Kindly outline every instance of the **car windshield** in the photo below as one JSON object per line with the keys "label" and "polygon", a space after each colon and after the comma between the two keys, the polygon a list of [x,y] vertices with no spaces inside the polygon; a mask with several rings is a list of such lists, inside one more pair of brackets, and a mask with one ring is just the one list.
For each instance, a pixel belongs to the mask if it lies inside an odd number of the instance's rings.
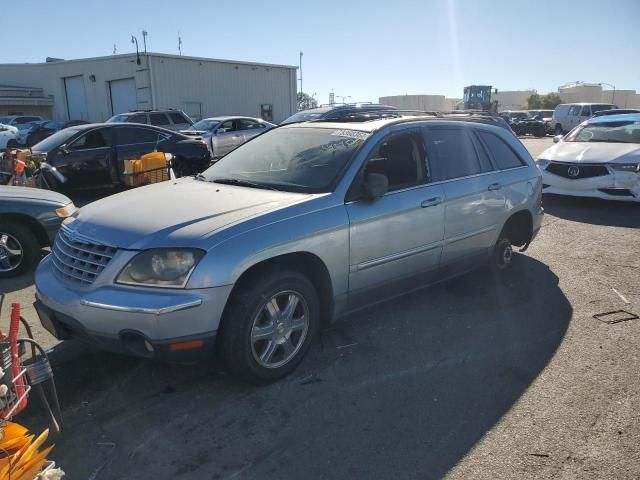
{"label": "car windshield", "polygon": [[119,114],[121,115],[116,115],[107,120],[107,123],[114,122],[126,122],[128,116],[124,114]]}
{"label": "car windshield", "polygon": [[6,117],[0,117],[0,124],[9,124],[11,122],[12,118],[13,117],[8,117],[4,116]]}
{"label": "car windshield", "polygon": [[43,127],[50,129],[56,129],[54,130],[60,129],[64,126],[64,122],[58,121],[49,121],[44,124]]}
{"label": "car windshield", "polygon": [[323,112],[303,111],[295,114],[284,120],[281,125],[292,123],[309,121],[318,119],[322,117],[326,112],[322,111]]}
{"label": "car windshield", "polygon": [[512,112],[511,114],[511,118],[517,120],[526,120],[531,118],[531,115],[527,112]]}
{"label": "car windshield", "polygon": [[67,142],[68,140],[79,132],[80,132],[80,129],[70,128],[66,128],[68,129],[61,130],[52,135],[33,146],[33,150],[47,152],[52,150]]}
{"label": "car windshield", "polygon": [[194,131],[212,131],[216,126],[220,124],[220,121],[216,120],[208,119],[203,119],[189,127],[187,130]]}
{"label": "car windshield", "polygon": [[210,181],[227,181],[248,182],[269,188],[287,191],[310,193],[330,192],[339,175],[348,164],[356,151],[368,136],[368,133],[353,130],[316,128],[281,128],[272,130],[248,142],[230,153],[204,172],[203,178]]}
{"label": "car windshield", "polygon": [[579,127],[569,134],[565,140],[568,142],[597,142],[620,143],[640,143],[640,121],[626,120],[628,121],[622,121],[595,123],[589,123]]}

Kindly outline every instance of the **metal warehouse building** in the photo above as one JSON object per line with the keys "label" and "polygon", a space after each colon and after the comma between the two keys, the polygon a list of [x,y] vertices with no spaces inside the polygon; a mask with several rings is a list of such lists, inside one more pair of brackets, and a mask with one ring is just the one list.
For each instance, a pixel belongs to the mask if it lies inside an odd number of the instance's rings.
{"label": "metal warehouse building", "polygon": [[[195,120],[210,116],[225,115],[242,115],[260,117],[277,123],[296,112],[296,66],[288,66],[151,53],[138,55],[134,53],[74,60],[48,59],[46,63],[23,64],[0,64],[0,85],[11,86],[3,99],[0,91],[0,114],[37,114],[56,119],[80,119],[96,122],[104,121],[115,114],[133,110],[145,110],[157,108],[170,108],[183,110]],[[23,94],[30,91],[39,91],[38,98]]]}

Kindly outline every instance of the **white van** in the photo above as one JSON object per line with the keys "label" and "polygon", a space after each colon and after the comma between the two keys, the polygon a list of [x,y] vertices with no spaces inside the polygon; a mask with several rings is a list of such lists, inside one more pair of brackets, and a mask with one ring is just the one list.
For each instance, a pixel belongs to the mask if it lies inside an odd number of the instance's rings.
{"label": "white van", "polygon": [[595,113],[602,110],[617,109],[617,105],[600,103],[569,103],[559,105],[555,108],[552,119],[555,134],[557,135],[565,133],[569,131],[591,117]]}

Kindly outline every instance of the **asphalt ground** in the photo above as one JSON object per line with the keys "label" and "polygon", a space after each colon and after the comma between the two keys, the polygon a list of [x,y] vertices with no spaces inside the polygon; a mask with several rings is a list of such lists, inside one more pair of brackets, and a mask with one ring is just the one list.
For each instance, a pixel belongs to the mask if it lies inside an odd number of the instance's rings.
{"label": "asphalt ground", "polygon": [[[640,205],[551,196],[544,196],[546,215],[542,230],[527,252],[518,256],[512,270],[496,277],[483,270],[397,299],[345,318],[323,333],[294,375],[267,387],[250,387],[235,380],[219,365],[179,366],[103,353],[69,341],[55,347],[52,356],[66,425],[51,456],[73,478],[112,479],[169,478],[190,479],[315,478],[419,479],[442,478],[640,478],[640,355],[640,319],[607,324],[592,315],[617,310],[640,314]],[[57,343],[40,326],[30,305],[33,298],[32,277],[0,281],[0,291],[9,292],[8,301],[20,301],[39,341],[51,347]],[[36,397],[18,419],[39,430],[45,423]],[[534,157],[551,144],[551,139],[522,139]],[[8,307],[5,302],[2,325],[6,325]]]}

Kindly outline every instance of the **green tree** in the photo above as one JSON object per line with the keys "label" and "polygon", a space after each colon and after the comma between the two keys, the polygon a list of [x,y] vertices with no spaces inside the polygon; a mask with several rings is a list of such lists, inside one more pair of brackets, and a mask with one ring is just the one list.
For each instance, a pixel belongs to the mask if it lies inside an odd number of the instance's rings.
{"label": "green tree", "polygon": [[527,99],[525,106],[525,108],[531,110],[538,109],[542,108],[543,102],[543,96],[542,96],[537,93],[532,93]]}
{"label": "green tree", "polygon": [[543,101],[543,108],[546,109],[555,109],[555,108],[558,104],[562,103],[562,99],[560,97],[557,93],[550,93],[546,95],[545,94]]}
{"label": "green tree", "polygon": [[559,104],[563,102],[557,93],[550,93],[545,95],[541,95],[537,93],[534,93],[528,97],[525,106],[524,104],[525,109],[533,110],[544,109],[554,109]]}
{"label": "green tree", "polygon": [[297,107],[298,111],[306,110],[318,107],[317,101],[313,97],[303,92],[297,92]]}

